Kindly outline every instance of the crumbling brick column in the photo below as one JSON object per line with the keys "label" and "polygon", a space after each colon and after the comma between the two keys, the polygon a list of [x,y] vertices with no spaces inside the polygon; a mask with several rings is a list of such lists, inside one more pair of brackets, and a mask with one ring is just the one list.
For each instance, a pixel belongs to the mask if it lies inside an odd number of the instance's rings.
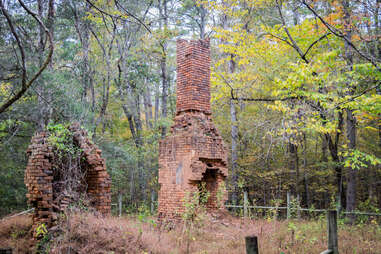
{"label": "crumbling brick column", "polygon": [[204,182],[207,190],[210,194],[206,204],[209,211],[222,208],[217,201],[218,197],[217,192],[222,191],[221,204],[227,199],[226,192],[221,187],[228,175],[227,166],[227,151],[220,135],[212,122],[210,106],[210,49],[209,40],[199,40],[195,41],[177,40],[177,94],[176,115],[168,137],[160,141],[159,148],[159,180],[160,188],[158,201],[159,205],[158,209],[159,217],[172,218],[178,218],[185,211],[183,202],[187,194],[197,191],[200,183]]}
{"label": "crumbling brick column", "polygon": [[[34,135],[28,148],[27,153],[29,157],[24,180],[28,190],[27,195],[28,201],[35,209],[33,216],[33,232],[35,232],[35,228],[43,223],[47,227],[51,227],[56,218],[56,212],[63,212],[68,205],[76,200],[65,199],[65,194],[59,201],[53,200],[54,186],[53,172],[56,166],[53,162],[56,155],[52,146],[48,141],[49,132],[44,131]],[[86,177],[84,185],[87,186],[87,193],[92,206],[104,215],[110,214],[111,210],[111,180],[106,170],[105,160],[101,156],[101,151],[88,139],[86,131],[80,128],[78,123],[70,125],[69,129],[73,135],[73,141],[81,150],[82,169]]]}

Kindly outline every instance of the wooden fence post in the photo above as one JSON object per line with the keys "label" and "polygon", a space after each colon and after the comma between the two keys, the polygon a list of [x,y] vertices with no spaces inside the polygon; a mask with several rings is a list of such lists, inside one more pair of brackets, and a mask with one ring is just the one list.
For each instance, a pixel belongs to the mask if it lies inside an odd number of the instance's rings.
{"label": "wooden fence post", "polygon": [[244,191],[244,205],[243,203],[244,207],[244,217],[248,217],[248,195],[247,191]]}
{"label": "wooden fence post", "polygon": [[122,214],[122,197],[123,199],[122,193],[118,193],[118,214],[120,218]]}
{"label": "wooden fence post", "polygon": [[333,210],[331,210],[327,212],[328,222],[327,221],[328,233],[328,249],[332,250],[333,252],[333,254],[338,254],[338,243],[337,224],[337,211]]}
{"label": "wooden fence post", "polygon": [[301,218],[300,202],[299,194],[297,196],[297,215],[299,221]]}
{"label": "wooden fence post", "polygon": [[340,215],[342,209],[342,205],[341,196],[339,193],[337,196],[337,201],[336,210],[338,211],[338,215]]}
{"label": "wooden fence post", "polygon": [[258,247],[258,241],[257,236],[246,236],[245,238],[246,250],[246,254],[259,254]]}
{"label": "wooden fence post", "polygon": [[328,242],[328,249],[320,253],[321,254],[338,254],[338,244],[337,225],[337,211],[335,210],[331,210],[327,211],[327,222]]}
{"label": "wooden fence post", "polygon": [[291,209],[290,200],[290,193],[291,192],[287,191],[287,219],[290,219],[291,215],[291,214],[290,207]]}

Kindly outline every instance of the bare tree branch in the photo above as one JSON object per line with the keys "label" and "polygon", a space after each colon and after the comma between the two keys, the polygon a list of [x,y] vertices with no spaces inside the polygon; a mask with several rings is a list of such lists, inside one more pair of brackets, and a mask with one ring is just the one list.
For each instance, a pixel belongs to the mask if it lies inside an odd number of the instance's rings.
{"label": "bare tree branch", "polygon": [[13,35],[14,36],[21,54],[22,76],[22,82],[23,88],[26,83],[26,69],[25,56],[25,52],[20,40],[15,30],[14,26],[8,13],[3,4],[3,2],[4,1],[0,0],[0,7],[2,11],[3,14],[7,20],[8,24]]}
{"label": "bare tree branch", "polygon": [[[35,73],[29,81],[27,81],[27,76],[25,56],[25,52],[20,40],[14,28],[14,26],[10,16],[5,8],[2,0],[0,0],[0,7],[3,14],[6,18],[12,33],[15,38],[19,48],[21,56],[22,66],[22,89],[16,93],[9,99],[3,103],[0,107],[0,114],[6,110],[15,102],[20,99],[37,78],[38,78],[48,65],[50,61],[53,54],[54,48],[53,40],[52,35],[43,23],[40,18],[36,13],[32,11],[20,0],[18,1],[24,9],[43,27],[46,34],[48,38],[50,46],[49,47],[50,49],[47,57],[45,61],[38,71]],[[49,5],[50,7],[54,0],[49,0]],[[53,14],[50,11],[48,19],[53,18],[49,16]]]}
{"label": "bare tree branch", "polygon": [[256,98],[240,97],[236,97],[234,94],[234,89],[230,84],[228,80],[227,81],[223,75],[219,75],[229,87],[230,88],[231,100],[243,101],[260,102],[270,102],[281,101],[285,101],[295,99],[302,99],[302,97],[293,96],[289,97],[281,98]]}
{"label": "bare tree branch", "polygon": [[290,46],[295,49],[294,45],[292,44],[286,39],[280,37],[271,33],[265,33],[279,40],[284,42]]}
{"label": "bare tree branch", "polygon": [[283,26],[283,28],[291,42],[293,48],[295,49],[302,59],[303,60],[308,64],[310,62],[306,59],[305,55],[295,41],[291,35],[286,25],[286,23],[281,10],[281,2],[280,4],[278,0],[276,0],[278,12],[280,16]]}
{"label": "bare tree branch", "polygon": [[381,72],[381,67],[377,64],[376,60],[360,51],[352,42],[351,40],[350,40],[340,31],[326,22],[316,11],[316,10],[311,7],[305,0],[301,0],[301,3],[305,5],[324,25],[331,33],[340,38],[341,38],[347,42],[349,46],[350,46],[363,58],[371,63],[377,70],[377,71]]}
{"label": "bare tree branch", "polygon": [[335,107],[336,109],[342,107],[340,106],[349,102],[353,101],[358,98],[374,89],[375,89],[381,85],[381,83],[377,83],[377,84],[366,89],[360,93],[356,95],[355,95],[348,99],[342,102],[338,103]]}
{"label": "bare tree branch", "polygon": [[[127,14],[128,15],[130,16],[140,24],[143,25],[146,30],[150,33],[152,33],[151,29],[141,20],[127,10],[122,6],[120,5],[118,1],[116,1],[116,5],[123,9]],[[120,19],[125,19],[120,16],[114,15],[107,12],[98,7],[89,0],[86,0],[90,5],[98,11],[105,15],[109,16],[110,17]]]}
{"label": "bare tree branch", "polygon": [[326,34],[325,34],[311,44],[303,55],[304,58],[308,53],[310,49],[311,50],[315,44],[316,44],[331,34],[332,33],[328,33]]}
{"label": "bare tree branch", "polygon": [[242,101],[259,102],[267,102],[284,101],[298,99],[302,99],[302,97],[298,97],[292,96],[293,97],[277,98],[254,98],[240,97],[236,97],[230,98],[233,100]]}

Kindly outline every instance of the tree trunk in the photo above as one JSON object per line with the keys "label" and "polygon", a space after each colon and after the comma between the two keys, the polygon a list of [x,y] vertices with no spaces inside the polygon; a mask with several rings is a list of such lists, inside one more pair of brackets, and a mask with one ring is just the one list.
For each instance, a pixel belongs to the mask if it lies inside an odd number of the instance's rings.
{"label": "tree trunk", "polygon": [[134,120],[136,131],[138,146],[137,145],[138,152],[138,156],[137,160],[138,166],[139,187],[141,191],[142,199],[144,201],[145,201],[147,197],[146,182],[146,177],[144,163],[144,155],[141,150],[143,145],[142,134],[142,125],[140,113],[140,101],[139,97],[141,97],[137,94],[136,93],[135,99],[135,103]]}
{"label": "tree trunk", "polygon": [[[83,26],[83,59],[84,63],[83,84],[83,89],[82,100],[86,99],[88,89],[92,87],[93,86],[92,82],[92,78],[90,77],[91,73],[89,62],[89,45],[90,40],[89,25],[90,25],[87,19],[85,19],[85,22]],[[90,10],[89,4],[87,2],[86,5],[85,13],[88,13]]]}
{"label": "tree trunk", "polygon": [[[353,67],[353,53],[351,47],[347,41],[351,41],[352,37],[351,27],[350,6],[350,0],[343,0],[341,3],[344,13],[343,17],[344,31],[344,35],[347,39],[344,43],[344,56],[346,63],[348,72],[352,71]],[[347,174],[347,186],[346,209],[347,212],[351,212],[355,210],[356,206],[356,186],[357,170],[350,167]],[[348,141],[348,147],[349,151],[353,151],[356,147],[356,120],[351,109],[347,108],[346,111],[346,134]],[[348,81],[348,85],[349,91],[347,95],[353,96],[355,87],[351,86]],[[353,223],[355,219],[355,215],[349,215],[350,222]]]}
{"label": "tree trunk", "polygon": [[134,171],[134,167],[131,167],[130,178],[130,198],[129,202],[131,206],[132,205],[136,202],[135,197],[135,180]]}
{"label": "tree trunk", "polygon": [[119,192],[118,195],[118,214],[120,218],[122,214],[122,198],[123,196],[121,192]]}
{"label": "tree trunk", "polygon": [[289,166],[291,174],[295,174],[295,183],[294,187],[295,195],[297,198],[300,196],[300,190],[299,186],[300,180],[299,161],[298,150],[298,146],[295,144],[289,141],[288,145],[289,155]]}
{"label": "tree trunk", "polygon": [[[357,169],[353,169],[352,167],[348,169],[347,193],[346,208],[347,212],[351,212],[355,210],[356,206],[356,187]],[[346,110],[347,116],[346,124],[347,130],[347,137],[349,141],[348,147],[351,151],[352,150],[356,149],[356,120],[353,114],[353,111],[349,109]],[[351,222],[354,222],[355,216],[352,215],[348,217],[351,219]]]}
{"label": "tree trunk", "polygon": [[343,113],[340,109],[340,111],[338,111],[338,122],[337,131],[335,136],[335,140],[333,141],[332,137],[329,133],[324,134],[326,144],[327,144],[329,149],[332,160],[335,164],[335,169],[334,167],[336,177],[337,195],[337,201],[339,210],[346,206],[345,205],[346,201],[346,197],[344,189],[343,178],[343,172],[342,161],[338,153],[338,147],[340,136],[343,130]]}
{"label": "tree trunk", "polygon": [[81,95],[81,103],[87,99],[87,95],[89,88],[91,92],[92,86],[92,82],[91,71],[89,61],[90,32],[89,29],[90,23],[88,20],[83,18],[90,10],[90,4],[86,2],[84,8],[83,12],[78,12],[78,7],[77,9],[76,1],[72,1],[72,9],[74,17],[74,25],[81,43],[83,56],[83,64],[81,67],[82,73],[82,82],[83,88]]}
{"label": "tree trunk", "polygon": [[[51,118],[52,114],[52,108],[50,104],[52,101],[52,92],[46,85],[42,74],[38,79],[39,85],[36,89],[38,96],[38,108],[39,112],[37,122],[37,127],[39,131],[43,130],[49,122]],[[43,26],[39,25],[39,35],[38,54],[38,58],[39,68],[41,68],[43,64],[45,43],[44,44],[45,38],[45,32]],[[48,8],[48,14],[47,27],[53,36],[54,6],[54,1],[50,1]],[[38,14],[42,20],[43,19],[44,9],[44,1],[40,0],[37,1],[38,10]],[[47,69],[52,70],[51,61]]]}
{"label": "tree trunk", "polygon": [[[380,59],[381,59],[381,43],[380,39],[377,40],[376,38],[380,38],[381,36],[381,20],[380,18],[381,0],[377,0],[376,2],[376,6],[374,15],[375,25],[375,36],[374,34],[375,44],[374,51],[375,51],[374,55]],[[381,149],[381,120],[380,120],[376,123],[378,124],[379,138],[379,146]],[[381,95],[381,86],[380,84],[377,88],[377,94],[380,95]],[[381,119],[381,114],[379,114],[379,119]]]}
{"label": "tree trunk", "polygon": [[[38,99],[38,110],[39,108],[38,122],[37,127],[38,125],[38,131],[42,131],[45,127],[45,121],[44,117],[45,111],[45,104],[42,97],[44,93],[44,81],[42,75],[37,81],[41,84],[37,87]],[[40,24],[39,29],[39,36],[38,53],[38,57],[39,67],[41,67],[43,63],[44,38],[44,29]],[[37,2],[38,10],[38,15],[43,18],[43,2],[42,0],[38,0]]]}
{"label": "tree trunk", "polygon": [[[161,111],[163,119],[167,117],[167,107],[168,87],[167,66],[166,59],[167,61],[167,45],[166,41],[163,41],[161,46],[162,48],[162,55],[160,61],[161,76],[162,82],[162,109]],[[160,0],[159,3],[160,28],[164,34],[167,30],[168,26],[167,5],[167,0]],[[161,130],[161,134],[162,138],[164,138],[166,134],[166,126],[162,126]]]}
{"label": "tree trunk", "polygon": [[151,94],[149,84],[147,84],[146,87],[146,89],[144,93],[144,97],[143,99],[144,103],[145,119],[147,128],[152,129],[152,107]]}
{"label": "tree trunk", "polygon": [[104,45],[100,40],[95,32],[90,28],[90,30],[95,38],[102,51],[103,55],[103,59],[105,62],[106,66],[106,77],[103,77],[103,83],[102,102],[100,110],[99,115],[94,125],[94,129],[93,138],[95,138],[96,134],[97,127],[101,124],[102,124],[102,133],[104,133],[105,129],[105,125],[104,118],[106,114],[107,108],[108,106],[111,81],[111,53],[113,46],[116,31],[115,30],[116,28],[114,27],[112,32],[111,39],[108,46],[107,51]]}
{"label": "tree trunk", "polygon": [[[143,144],[142,135],[142,125],[140,113],[140,102],[139,95],[133,92],[134,95],[129,94],[126,104],[122,105],[123,110],[127,118],[132,136],[134,140],[137,151],[137,167],[138,173],[137,175],[139,183],[135,191],[135,186],[133,187],[135,192],[139,193],[138,191],[140,190],[142,200],[146,200],[146,176],[144,166],[144,158],[143,154],[141,150]],[[130,107],[127,106],[127,103],[130,105]],[[135,102],[131,102],[132,99]]]}
{"label": "tree trunk", "polygon": [[155,208],[155,192],[153,189],[151,192],[151,214],[154,214]]}
{"label": "tree trunk", "polygon": [[[381,120],[378,120],[377,122],[378,128],[379,140],[378,144],[380,149],[381,147]],[[377,95],[381,95],[381,86],[380,84],[377,88]],[[378,115],[379,119],[381,119],[381,113],[379,114]]]}
{"label": "tree trunk", "polygon": [[123,110],[127,118],[132,137],[133,137],[136,148],[140,148],[142,144],[141,133],[141,123],[139,119],[141,117],[134,116],[134,113],[132,113],[133,109],[130,110],[126,104],[125,104],[123,105],[122,106]]}
{"label": "tree trunk", "polygon": [[205,39],[205,30],[207,18],[207,11],[201,3],[199,7],[198,8],[196,4],[196,7],[200,15],[200,21],[198,25],[199,25],[200,33],[200,39]]}
{"label": "tree trunk", "polygon": [[231,127],[231,163],[232,185],[232,202],[235,206],[237,203],[237,199],[238,199],[237,195],[238,189],[237,185],[238,179],[238,171],[237,173],[238,165],[237,166],[238,154],[237,148],[238,140],[238,125],[236,111],[234,102],[231,98],[230,103]]}
{"label": "tree trunk", "polygon": [[133,114],[134,121],[136,130],[137,140],[137,146],[138,148],[142,146],[143,142],[142,141],[142,124],[141,120],[140,103],[140,98],[139,94],[136,94],[135,97],[135,106]]}
{"label": "tree trunk", "polygon": [[304,189],[304,203],[305,203],[307,208],[311,207],[310,206],[310,202],[308,184],[307,165],[307,140],[306,135],[307,134],[303,133],[303,165],[304,171],[303,171]]}
{"label": "tree trunk", "polygon": [[157,122],[157,121],[159,117],[159,113],[160,101],[160,93],[158,88],[156,88],[155,94],[155,98],[154,115],[154,120],[156,126]]}
{"label": "tree trunk", "polygon": [[[162,105],[161,116],[164,118],[168,117],[167,116],[167,94],[168,90],[167,79],[167,73],[166,75],[167,69],[166,60],[166,56],[163,56],[160,64],[161,68],[162,88],[162,102],[161,107]],[[166,135],[166,126],[162,126],[161,133],[162,138],[164,138]],[[166,51],[166,47],[163,47],[163,51]]]}
{"label": "tree trunk", "polygon": [[321,150],[322,148],[321,153],[321,162],[327,163],[328,161],[327,155],[328,141],[326,137],[327,136],[322,136],[322,145]]}
{"label": "tree trunk", "polygon": [[381,59],[381,42],[379,39],[381,35],[381,21],[380,17],[381,5],[381,0],[376,0],[376,4],[374,12],[375,30],[374,38],[375,42],[374,51],[374,56],[378,57],[378,59]]}

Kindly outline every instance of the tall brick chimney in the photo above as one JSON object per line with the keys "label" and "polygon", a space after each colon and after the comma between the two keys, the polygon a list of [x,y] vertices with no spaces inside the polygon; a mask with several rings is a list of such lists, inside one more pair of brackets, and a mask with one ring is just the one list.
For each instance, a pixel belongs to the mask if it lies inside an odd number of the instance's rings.
{"label": "tall brick chimney", "polygon": [[[201,183],[205,183],[206,188],[210,195],[206,204],[209,211],[223,209],[223,204],[227,197],[225,190],[221,187],[227,176],[227,151],[219,134],[212,121],[210,106],[210,51],[209,40],[201,40],[195,41],[177,40],[177,109],[175,118],[168,137],[160,141],[159,148],[159,182],[160,186],[158,211],[161,218],[174,219],[179,218],[185,210],[184,203],[186,196],[198,191]],[[218,191],[223,195],[217,195]]]}
{"label": "tall brick chimney", "polygon": [[185,111],[194,110],[210,114],[210,47],[209,40],[205,40],[189,41],[181,39],[177,41],[177,103],[176,105],[178,114]]}

